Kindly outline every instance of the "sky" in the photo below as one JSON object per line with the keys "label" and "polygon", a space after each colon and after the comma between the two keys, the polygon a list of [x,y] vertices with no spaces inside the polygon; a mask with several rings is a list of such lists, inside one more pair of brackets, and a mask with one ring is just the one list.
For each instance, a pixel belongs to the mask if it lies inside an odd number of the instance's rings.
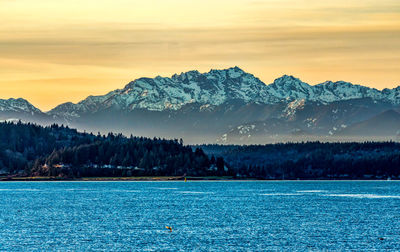
{"label": "sky", "polygon": [[83,0],[0,0],[0,98],[23,97],[39,108],[45,111],[67,101],[77,102],[91,95],[101,95],[118,88],[122,88],[130,81],[140,77],[168,76],[194,69],[204,72],[236,66],[255,75],[267,84],[284,74],[293,75],[310,84],[315,84],[328,80],[343,80],[379,89],[400,86],[400,0],[338,0],[332,1],[308,0]]}

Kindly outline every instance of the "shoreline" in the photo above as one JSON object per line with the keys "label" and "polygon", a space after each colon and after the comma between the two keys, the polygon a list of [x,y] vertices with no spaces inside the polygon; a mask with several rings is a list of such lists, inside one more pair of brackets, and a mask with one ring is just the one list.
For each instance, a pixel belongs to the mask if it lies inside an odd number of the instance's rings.
{"label": "shoreline", "polygon": [[[113,182],[111,181],[142,182],[150,181],[157,182],[166,182],[170,181],[183,182],[185,181],[185,177],[179,176],[154,176],[132,177],[94,177],[72,178],[51,177],[47,177],[0,177],[0,182],[44,182],[48,181],[61,182],[99,182],[106,181]],[[208,177],[186,177],[187,181],[254,181],[259,181],[292,182],[297,181],[301,182],[308,181],[400,181],[400,179],[393,179],[389,180],[381,178],[361,179],[334,179],[326,178],[304,179],[273,179],[251,178],[237,178],[226,176],[219,177],[217,176],[212,176]]]}
{"label": "shoreline", "polygon": [[[36,177],[0,177],[0,182],[7,182],[14,181],[12,182],[25,181],[184,181],[186,177],[178,176],[153,176],[131,177],[93,177],[73,178],[51,177],[41,176]],[[238,180],[231,177],[219,177],[213,176],[211,177],[187,177],[186,176],[187,180],[196,181],[204,181],[225,180]],[[248,179],[251,180],[258,180],[256,179]]]}

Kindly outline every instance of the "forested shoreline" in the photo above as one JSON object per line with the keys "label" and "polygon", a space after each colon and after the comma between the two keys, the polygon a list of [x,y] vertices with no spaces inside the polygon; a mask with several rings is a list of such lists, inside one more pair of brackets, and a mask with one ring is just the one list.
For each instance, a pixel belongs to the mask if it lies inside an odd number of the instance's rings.
{"label": "forested shoreline", "polygon": [[230,170],[237,178],[283,179],[400,179],[400,143],[396,142],[351,142],[341,143],[304,142],[300,143],[290,143],[240,146],[234,145],[206,145],[196,146],[202,148],[209,155],[219,155],[223,157],[225,162],[229,164]]}
{"label": "forested shoreline", "polygon": [[33,124],[13,123],[0,123],[0,174],[7,175],[32,176],[44,176],[73,178],[77,177],[130,176],[203,176],[224,175],[224,163],[221,158],[209,157],[199,148],[193,150],[188,146],[184,146],[182,140],[170,140],[155,138],[133,137],[135,136],[126,137],[121,134],[95,135],[91,133],[81,133],[74,129],[54,124],[48,127],[44,127]]}
{"label": "forested shoreline", "polygon": [[400,179],[400,143],[394,142],[334,143],[312,142],[238,146],[239,145],[211,145],[185,146],[182,140],[138,137],[110,133],[106,135],[79,132],[66,126],[53,124],[47,127],[31,124],[5,122],[0,124],[0,176],[7,177],[22,177],[35,176],[65,178],[98,177],[172,176],[179,177],[189,176],[194,177],[226,176],[236,179],[340,179]]}

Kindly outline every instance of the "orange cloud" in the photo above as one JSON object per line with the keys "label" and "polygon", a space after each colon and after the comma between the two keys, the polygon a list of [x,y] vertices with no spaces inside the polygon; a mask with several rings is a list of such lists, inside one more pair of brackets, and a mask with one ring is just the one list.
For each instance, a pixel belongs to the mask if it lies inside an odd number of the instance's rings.
{"label": "orange cloud", "polygon": [[191,1],[169,0],[138,1],[118,0],[79,1],[75,0],[43,1],[24,0],[0,1],[0,85],[0,98],[23,96],[45,111],[64,101],[78,101],[92,94],[102,94],[114,89],[123,87],[128,81],[137,77],[162,75],[169,76],[176,72],[196,69],[207,72],[210,68],[223,68],[237,65],[254,74],[267,83],[282,74],[293,74],[310,83],[341,79],[377,88],[394,87],[400,83],[400,1],[386,0],[340,0],[332,2],[309,0],[306,6],[302,0],[271,0],[259,1],[245,0],[227,1],[195,0]]}

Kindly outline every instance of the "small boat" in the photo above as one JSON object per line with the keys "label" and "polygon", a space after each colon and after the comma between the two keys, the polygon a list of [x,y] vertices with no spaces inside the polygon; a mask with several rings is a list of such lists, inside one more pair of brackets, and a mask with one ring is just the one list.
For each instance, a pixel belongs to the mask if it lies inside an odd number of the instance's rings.
{"label": "small boat", "polygon": [[172,231],[172,227],[168,226],[165,226],[165,228],[169,230],[171,233]]}

